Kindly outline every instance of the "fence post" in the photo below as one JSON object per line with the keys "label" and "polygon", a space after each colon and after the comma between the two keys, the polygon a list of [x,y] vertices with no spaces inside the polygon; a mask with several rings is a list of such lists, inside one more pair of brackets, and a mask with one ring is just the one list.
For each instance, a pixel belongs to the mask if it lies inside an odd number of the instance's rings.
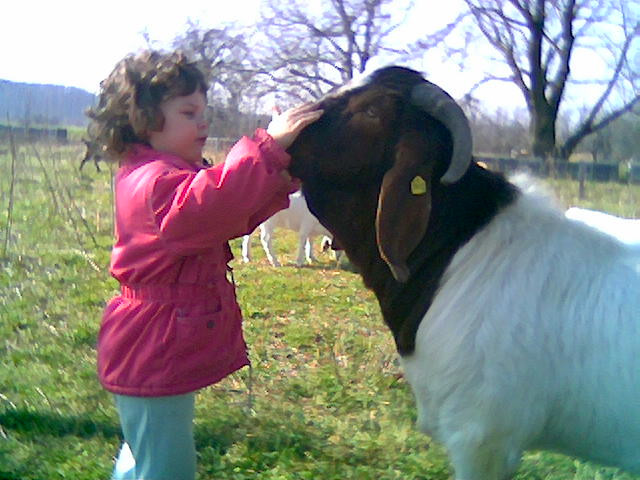
{"label": "fence post", "polygon": [[14,194],[16,175],[16,165],[17,155],[14,134],[8,118],[9,128],[9,136],[11,159],[10,186],[9,193],[9,197],[7,209],[7,222],[5,228],[5,235],[2,256],[2,258],[7,258],[12,225],[13,214]]}
{"label": "fence post", "polygon": [[581,164],[579,167],[578,175],[579,187],[579,199],[584,200],[586,197],[585,184],[586,174],[586,170],[585,166]]}

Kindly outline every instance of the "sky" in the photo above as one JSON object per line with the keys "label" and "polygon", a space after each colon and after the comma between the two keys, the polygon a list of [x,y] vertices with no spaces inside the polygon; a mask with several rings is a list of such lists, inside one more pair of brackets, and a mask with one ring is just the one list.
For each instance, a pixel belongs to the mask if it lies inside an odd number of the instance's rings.
{"label": "sky", "polygon": [[[126,55],[146,47],[143,31],[161,47],[168,47],[173,38],[185,31],[189,20],[197,22],[203,28],[219,26],[221,22],[237,21],[252,24],[257,20],[260,0],[176,0],[172,1],[152,0],[5,0],[0,17],[0,79],[18,82],[49,84],[78,87],[97,94],[100,81],[106,77],[117,62]],[[459,0],[442,1],[434,12],[432,2],[418,0],[399,36],[413,40],[433,28],[439,28],[455,17]],[[468,73],[459,71],[456,66],[432,59],[416,68],[429,71],[428,78],[439,84],[455,97],[461,97],[475,80]],[[493,98],[490,93],[486,100],[496,105],[522,103],[518,92],[505,92],[504,84]]]}
{"label": "sky", "polygon": [[177,0],[171,1],[153,0],[81,0],[6,0],[3,4],[0,17],[0,43],[2,50],[0,57],[0,79],[22,82],[74,86],[96,93],[99,87],[99,82],[106,77],[117,62],[126,55],[146,46],[142,33],[147,31],[151,39],[167,44],[186,29],[189,19],[197,21],[204,27],[213,26],[219,22],[243,19],[250,22],[256,19],[258,0]]}

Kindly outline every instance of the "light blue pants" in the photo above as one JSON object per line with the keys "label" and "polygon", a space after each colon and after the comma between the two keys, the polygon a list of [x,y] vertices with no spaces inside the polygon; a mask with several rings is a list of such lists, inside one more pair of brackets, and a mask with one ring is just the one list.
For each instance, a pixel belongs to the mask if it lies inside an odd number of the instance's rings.
{"label": "light blue pants", "polygon": [[195,392],[183,395],[160,397],[138,397],[114,395],[125,441],[117,459],[112,480],[195,480],[196,456],[193,427]]}

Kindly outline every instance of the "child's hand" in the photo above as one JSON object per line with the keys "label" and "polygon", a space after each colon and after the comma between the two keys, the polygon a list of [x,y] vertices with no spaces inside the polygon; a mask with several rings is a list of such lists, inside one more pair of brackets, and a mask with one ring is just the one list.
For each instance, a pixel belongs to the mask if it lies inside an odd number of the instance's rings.
{"label": "child's hand", "polygon": [[275,141],[285,149],[289,147],[294,141],[302,129],[319,119],[323,113],[323,110],[314,110],[314,103],[308,103],[300,106],[289,109],[282,113],[276,108],[272,120],[267,128],[267,131]]}

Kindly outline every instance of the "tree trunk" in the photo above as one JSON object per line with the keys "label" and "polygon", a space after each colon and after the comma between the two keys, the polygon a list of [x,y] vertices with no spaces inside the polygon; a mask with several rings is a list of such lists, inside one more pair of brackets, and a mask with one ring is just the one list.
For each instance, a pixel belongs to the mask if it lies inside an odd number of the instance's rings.
{"label": "tree trunk", "polygon": [[556,137],[555,116],[550,105],[540,103],[534,106],[535,112],[532,112],[531,128],[532,146],[532,152],[534,156],[546,159],[553,156],[555,153]]}
{"label": "tree trunk", "polygon": [[564,145],[558,147],[557,152],[557,157],[563,160],[567,161],[577,146],[584,137],[585,136],[578,136],[574,135],[565,141]]}

